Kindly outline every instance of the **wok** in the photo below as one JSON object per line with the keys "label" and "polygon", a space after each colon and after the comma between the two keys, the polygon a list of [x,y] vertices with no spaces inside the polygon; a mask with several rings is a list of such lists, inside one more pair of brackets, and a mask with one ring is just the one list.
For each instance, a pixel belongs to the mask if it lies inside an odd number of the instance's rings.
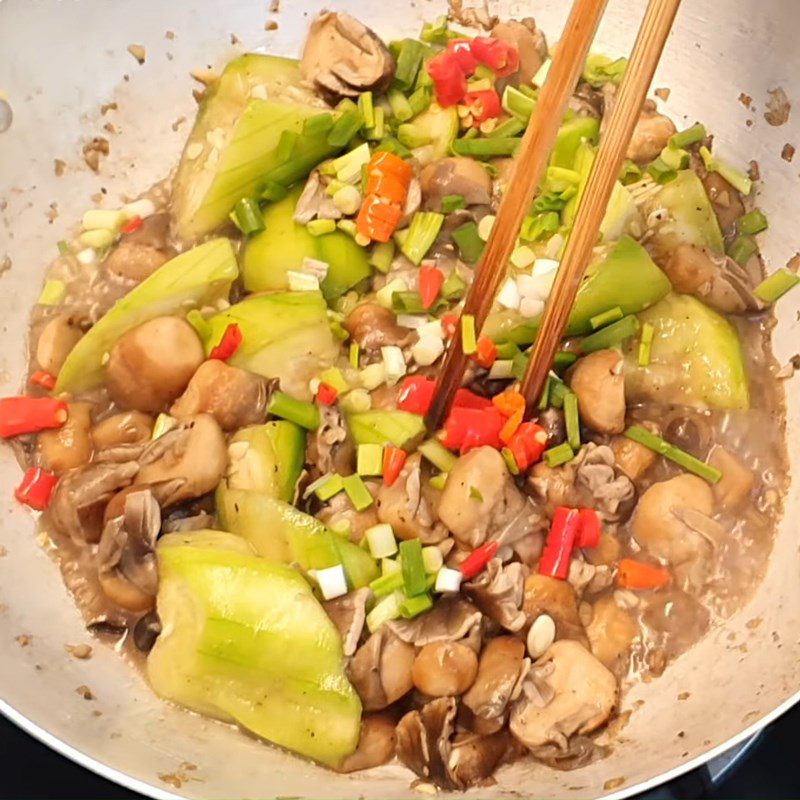
{"label": "wok", "polygon": [[[195,111],[188,71],[221,63],[244,47],[297,55],[310,17],[325,5],[324,0],[284,0],[279,14],[269,14],[265,0],[163,2],[159,0],[54,2],[8,1],[0,5],[0,85],[15,112],[12,126],[0,136],[0,264],[7,252],[12,267],[0,277],[0,306],[5,344],[0,353],[0,394],[15,394],[23,376],[25,327],[54,247],[102,190],[114,204],[121,193],[142,191],[175,164]],[[411,795],[411,773],[397,765],[349,776],[336,775],[251,739],[234,729],[168,706],[153,695],[142,678],[110,649],[96,644],[90,661],[68,656],[63,645],[89,641],[54,563],[37,543],[33,520],[11,499],[20,471],[8,448],[1,448],[0,461],[0,593],[0,709],[32,734],[89,769],[153,797],[334,797],[397,798]],[[657,680],[635,686],[624,698],[623,710],[633,711],[606,759],[567,774],[528,762],[500,770],[495,787],[472,791],[482,797],[624,797],[671,778],[715,756],[760,729],[800,699],[800,558],[796,522],[800,512],[800,483],[794,479],[767,576],[749,604],[674,663]],[[700,119],[718,134],[716,148],[735,164],[757,159],[764,182],[758,202],[771,220],[763,251],[772,268],[783,265],[799,247],[796,210],[800,205],[798,166],[780,158],[785,143],[800,143],[800,107],[782,127],[772,127],[763,119],[768,90],[781,87],[800,104],[800,5],[792,0],[685,0],[653,86],[672,89],[665,109],[679,125]],[[350,11],[387,36],[417,33],[422,21],[444,11],[442,2],[339,0],[333,6]],[[611,0],[595,48],[610,54],[628,53],[645,0]],[[562,0],[495,3],[493,11],[513,16],[533,15],[555,41],[569,5]],[[792,293],[778,305],[777,356],[784,363],[798,348],[800,293]],[[794,471],[799,467],[800,384],[788,381],[788,423]],[[112,149],[96,175],[82,163],[81,145],[96,134],[110,139]],[[146,61],[140,66],[126,49],[132,42],[146,46]],[[66,175],[55,176],[55,158],[67,161]],[[116,101],[119,109],[101,115],[100,105]],[[753,98],[750,110],[740,100],[740,92]],[[94,699],[86,700],[77,687],[88,687]],[[268,19],[278,22],[278,30],[264,31]],[[102,131],[108,121],[120,132]]]}

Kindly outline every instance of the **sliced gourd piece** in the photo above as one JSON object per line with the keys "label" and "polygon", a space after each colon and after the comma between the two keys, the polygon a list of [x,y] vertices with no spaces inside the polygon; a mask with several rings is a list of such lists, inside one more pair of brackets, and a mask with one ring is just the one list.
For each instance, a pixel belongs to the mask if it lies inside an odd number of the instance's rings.
{"label": "sliced gourd piece", "polygon": [[443,158],[451,154],[451,147],[458,133],[459,127],[458,115],[455,107],[442,108],[437,105],[424,111],[413,119],[413,125],[423,134],[431,139],[430,144],[433,148],[433,160]]}
{"label": "sliced gourd piece", "polygon": [[419,415],[403,411],[376,411],[349,413],[346,418],[348,427],[356,444],[368,444],[391,445],[402,448],[425,433],[424,419]]}
{"label": "sliced gourd piece", "polygon": [[206,715],[237,723],[258,736],[327,765],[333,765],[356,748],[360,732],[361,702],[345,675],[341,636],[302,577],[289,567],[256,556],[241,537],[214,531],[200,531],[187,534],[167,534],[158,542],[157,553],[159,573],[158,610],[163,629],[147,660],[147,677],[158,695]]}
{"label": "sliced gourd piece", "polygon": [[747,409],[749,405],[748,379],[739,338],[733,326],[723,317],[695,298],[687,295],[670,294],[654,306],[638,315],[641,322],[649,322],[654,328],[649,364],[643,367],[638,365],[638,339],[632,339],[626,344],[625,378],[627,399],[635,402],[647,400],[665,404],[677,404],[724,409]]}
{"label": "sliced gourd piece", "polygon": [[163,265],[114,304],[76,345],[70,353],[58,376],[56,391],[76,394],[93,389],[103,383],[105,372],[104,362],[111,348],[124,333],[153,318],[166,315],[184,315],[191,309],[210,305],[228,297],[231,285],[238,275],[237,262],[229,240],[218,238],[183,253]]}

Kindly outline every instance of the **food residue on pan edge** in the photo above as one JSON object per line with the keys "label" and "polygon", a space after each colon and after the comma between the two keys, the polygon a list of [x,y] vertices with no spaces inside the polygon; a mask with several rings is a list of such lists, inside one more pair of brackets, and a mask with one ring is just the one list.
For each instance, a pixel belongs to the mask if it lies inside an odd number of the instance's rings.
{"label": "food residue on pan edge", "polygon": [[768,91],[769,99],[767,103],[767,109],[764,113],[765,120],[772,126],[780,126],[784,124],[788,121],[791,109],[791,104],[786,93],[782,87],[777,87]]}

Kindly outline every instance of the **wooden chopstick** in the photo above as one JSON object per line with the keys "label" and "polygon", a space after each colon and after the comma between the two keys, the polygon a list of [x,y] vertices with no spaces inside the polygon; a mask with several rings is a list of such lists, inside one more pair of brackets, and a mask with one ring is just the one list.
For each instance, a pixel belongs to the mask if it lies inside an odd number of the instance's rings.
{"label": "wooden chopstick", "polygon": [[[598,24],[608,0],[575,0],[529,125],[523,137],[515,168],[502,199],[494,225],[465,301],[462,313],[474,316],[476,331],[480,331],[492,306],[494,298],[504,277],[524,217],[527,212],[546,165],[570,97],[574,89]],[[440,427],[461,382],[468,360],[463,351],[460,324],[458,324],[438,378],[434,399],[425,420],[428,430]]]}
{"label": "wooden chopstick", "polygon": [[680,0],[651,0],[635,43],[614,107],[586,185],[529,360],[521,386],[528,413],[537,406],[593,249],[597,242],[601,224],[645,98],[680,4]]}

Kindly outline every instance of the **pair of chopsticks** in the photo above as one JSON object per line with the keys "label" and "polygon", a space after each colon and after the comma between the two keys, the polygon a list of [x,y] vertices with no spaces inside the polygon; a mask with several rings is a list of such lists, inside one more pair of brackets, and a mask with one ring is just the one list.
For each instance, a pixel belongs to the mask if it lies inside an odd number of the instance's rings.
{"label": "pair of chopsticks", "polygon": [[[587,182],[519,391],[525,396],[527,414],[537,405],[598,235],[605,212],[634,129],[681,0],[650,0],[605,132]],[[523,221],[546,166],[569,99],[575,87],[597,27],[608,0],[574,0],[564,32],[521,145],[514,171],[501,201],[496,219],[461,313],[473,315],[477,331],[481,331],[503,279]],[[460,386],[468,360],[462,348],[461,328],[458,324],[438,378],[435,396],[425,421],[430,430],[440,427]]]}

